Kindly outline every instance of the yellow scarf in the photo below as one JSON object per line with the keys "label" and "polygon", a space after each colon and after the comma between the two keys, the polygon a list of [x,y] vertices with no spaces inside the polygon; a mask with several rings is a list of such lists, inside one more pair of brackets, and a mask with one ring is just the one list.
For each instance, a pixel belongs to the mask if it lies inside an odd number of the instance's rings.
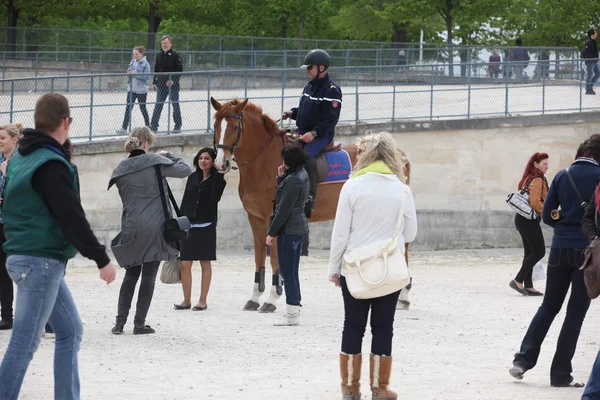
{"label": "yellow scarf", "polygon": [[351,175],[350,179],[352,179],[370,172],[373,172],[383,174],[394,174],[387,164],[380,160],[378,160],[367,166],[355,172]]}

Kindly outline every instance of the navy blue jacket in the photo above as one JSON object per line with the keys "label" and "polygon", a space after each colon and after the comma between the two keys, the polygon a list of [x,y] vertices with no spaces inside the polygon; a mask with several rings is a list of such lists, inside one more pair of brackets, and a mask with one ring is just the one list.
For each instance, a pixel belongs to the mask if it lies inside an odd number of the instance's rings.
{"label": "navy blue jacket", "polygon": [[296,125],[302,132],[315,131],[318,137],[329,137],[333,138],[335,131],[335,127],[339,119],[342,103],[342,95],[340,87],[326,74],[323,78],[315,79],[308,82],[303,89],[303,94],[300,100],[299,107],[291,109],[292,113],[291,119],[296,120]]}
{"label": "navy blue jacket", "polygon": [[[552,241],[551,248],[575,248],[579,249],[587,247],[588,243],[582,228],[582,220],[585,210],[581,206],[581,202],[567,176],[564,169],[555,175],[544,203],[542,217],[545,224],[554,227],[554,235]],[[584,201],[589,201],[596,188],[596,182],[600,175],[600,166],[580,157],[568,168]],[[550,215],[551,211],[560,207],[560,217],[558,221],[553,220]]]}

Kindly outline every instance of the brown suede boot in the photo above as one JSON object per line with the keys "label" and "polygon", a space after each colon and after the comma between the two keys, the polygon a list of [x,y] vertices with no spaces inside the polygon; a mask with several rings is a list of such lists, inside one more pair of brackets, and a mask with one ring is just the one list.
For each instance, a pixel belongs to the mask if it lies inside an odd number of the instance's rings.
{"label": "brown suede boot", "polygon": [[360,400],[361,396],[360,389],[360,383],[362,360],[362,354],[351,355],[340,353],[339,359],[340,363],[341,387],[343,400]]}
{"label": "brown suede boot", "polygon": [[372,394],[372,400],[393,400],[397,399],[397,393],[394,392],[388,389],[390,379],[392,364],[392,356],[380,356],[372,354],[370,356],[370,383]]}

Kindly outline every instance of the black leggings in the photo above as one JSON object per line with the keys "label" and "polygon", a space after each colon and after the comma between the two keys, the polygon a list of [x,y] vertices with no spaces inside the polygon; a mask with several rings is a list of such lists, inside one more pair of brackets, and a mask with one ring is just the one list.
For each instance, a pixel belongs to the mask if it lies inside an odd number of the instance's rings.
{"label": "black leggings", "polygon": [[7,272],[6,267],[6,253],[2,250],[2,245],[6,240],[4,234],[3,224],[0,224],[0,316],[2,320],[12,321],[13,317],[13,301],[14,291],[13,282]]}
{"label": "black leggings", "polygon": [[136,307],[136,313],[134,319],[134,326],[143,326],[152,300],[155,286],[156,276],[160,265],[160,261],[154,261],[131,267],[126,269],[126,273],[121,286],[118,304],[118,309],[117,322],[125,324],[129,313],[137,282],[141,274],[142,278],[138,295],[138,299]]}
{"label": "black leggings", "polygon": [[524,256],[521,268],[515,278],[515,281],[524,284],[525,288],[533,288],[532,275],[535,264],[543,258],[545,254],[545,243],[540,224],[540,219],[529,220],[517,214],[515,217],[515,225],[522,238],[524,250]]}

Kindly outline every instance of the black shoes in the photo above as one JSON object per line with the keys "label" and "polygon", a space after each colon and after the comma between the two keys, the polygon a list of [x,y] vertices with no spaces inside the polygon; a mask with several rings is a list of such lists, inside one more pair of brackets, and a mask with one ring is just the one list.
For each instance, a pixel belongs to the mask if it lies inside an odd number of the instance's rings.
{"label": "black shoes", "polygon": [[514,280],[511,280],[508,286],[522,295],[524,296],[528,296],[527,290],[523,288],[524,289],[519,288]]}
{"label": "black shoes", "polygon": [[194,306],[192,309],[192,311],[202,311],[207,310],[207,305],[203,306]]}
{"label": "black shoes", "polygon": [[587,95],[596,95],[596,92],[593,90],[588,90],[584,93]]}
{"label": "black shoes", "polygon": [[153,334],[155,333],[155,330],[148,325],[143,325],[145,326],[135,326],[133,332],[134,335]]}
{"label": "black shoes", "polygon": [[551,383],[552,388],[553,387],[560,388],[568,388],[566,387],[575,388],[581,388],[585,387],[585,384],[580,382],[574,382],[574,381],[573,377],[571,381],[572,382],[559,384]]}
{"label": "black shoes", "polygon": [[119,335],[123,333],[124,328],[124,324],[120,323],[117,322],[113,328],[111,330],[112,333],[116,335]]}
{"label": "black shoes", "polygon": [[175,310],[187,310],[191,309],[191,304],[186,306],[182,306],[177,304],[173,304],[175,305],[173,306]]}
{"label": "black shoes", "polygon": [[9,330],[13,328],[13,322],[12,320],[8,320],[2,319],[0,322],[0,330]]}
{"label": "black shoes", "polygon": [[181,126],[175,126],[175,127],[172,131],[172,133],[181,133]]}

